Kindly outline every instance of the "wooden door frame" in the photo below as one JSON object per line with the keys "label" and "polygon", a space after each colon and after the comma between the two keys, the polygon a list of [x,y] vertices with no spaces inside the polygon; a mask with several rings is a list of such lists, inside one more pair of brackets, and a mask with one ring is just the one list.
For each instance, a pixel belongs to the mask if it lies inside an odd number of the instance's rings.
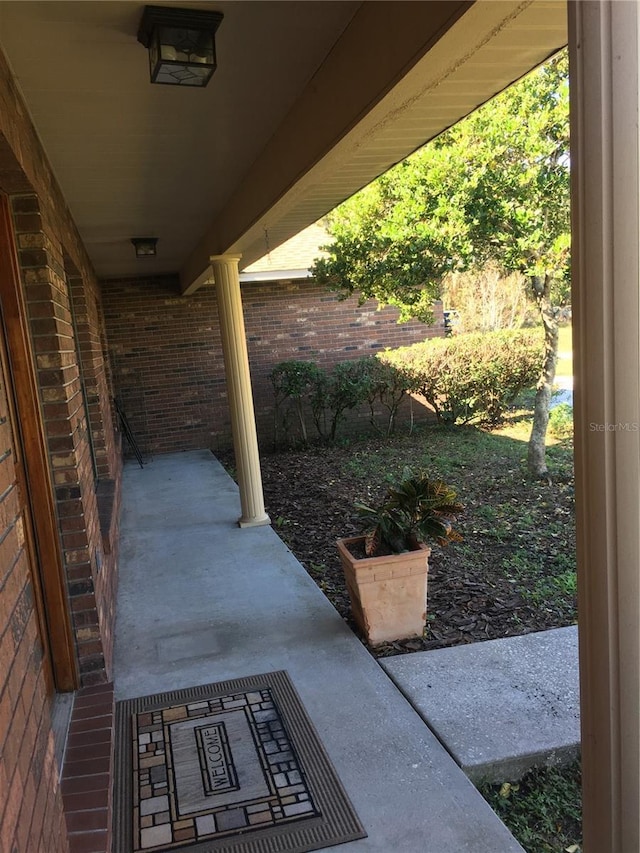
{"label": "wooden door frame", "polygon": [[47,448],[39,400],[38,388],[32,352],[11,214],[8,198],[0,192],[0,303],[19,424],[20,435],[23,445],[36,545],[40,579],[46,619],[55,687],[60,692],[75,690],[78,686],[78,674],[73,633],[68,603],[65,574]]}

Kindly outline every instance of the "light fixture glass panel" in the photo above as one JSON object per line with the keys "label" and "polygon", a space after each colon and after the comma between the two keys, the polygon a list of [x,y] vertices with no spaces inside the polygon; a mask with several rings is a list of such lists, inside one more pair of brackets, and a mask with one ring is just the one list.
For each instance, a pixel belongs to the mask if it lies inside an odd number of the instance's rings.
{"label": "light fixture glass panel", "polygon": [[159,40],[161,47],[161,59],[180,61],[187,63],[202,63],[215,64],[213,37],[210,33],[191,29],[180,29],[166,26],[159,28]]}
{"label": "light fixture glass panel", "polygon": [[202,86],[206,84],[214,71],[207,67],[200,68],[193,66],[187,66],[175,63],[166,63],[160,62],[153,82],[197,86]]}

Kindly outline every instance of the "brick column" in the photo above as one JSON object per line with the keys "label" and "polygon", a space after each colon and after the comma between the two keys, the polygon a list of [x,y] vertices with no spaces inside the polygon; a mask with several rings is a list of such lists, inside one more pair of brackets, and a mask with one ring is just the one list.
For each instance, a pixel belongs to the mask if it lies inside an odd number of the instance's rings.
{"label": "brick column", "polygon": [[82,378],[86,395],[87,413],[90,427],[97,477],[101,479],[114,477],[113,458],[108,452],[107,439],[107,431],[113,431],[101,335],[99,312],[95,293],[91,292],[81,276],[71,274],[67,276],[77,347],[81,362]]}
{"label": "brick column", "polygon": [[[110,570],[109,577],[99,577],[105,561],[97,507],[87,419],[82,393],[79,368],[62,249],[42,216],[39,201],[35,195],[12,196],[15,230],[41,401],[44,428],[47,441],[81,682],[84,687],[108,680],[112,644],[114,572]],[[97,586],[104,587],[104,595],[97,594]]]}
{"label": "brick column", "polygon": [[223,255],[210,257],[215,279],[229,403],[236,460],[242,513],[239,523],[240,527],[267,525],[271,521],[265,511],[249,365],[238,269],[239,255]]}

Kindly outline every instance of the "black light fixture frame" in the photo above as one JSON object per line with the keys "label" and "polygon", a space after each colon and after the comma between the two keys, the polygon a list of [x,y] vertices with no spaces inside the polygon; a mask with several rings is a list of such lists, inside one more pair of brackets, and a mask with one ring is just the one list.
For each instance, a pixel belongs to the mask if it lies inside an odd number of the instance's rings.
{"label": "black light fixture frame", "polygon": [[[155,257],[157,253],[156,250],[156,245],[158,241],[158,237],[135,237],[130,239],[135,249],[136,257],[141,259],[142,258]],[[142,251],[143,247],[147,247],[152,251]]]}
{"label": "black light fixture frame", "polygon": [[[204,66],[210,70],[208,77],[204,78],[202,83],[197,85],[191,84],[188,88],[204,88],[208,83],[217,67],[215,47],[215,34],[224,16],[221,12],[154,6],[147,5],[144,9],[137,36],[137,40],[149,50],[151,50],[155,32],[159,27],[198,31],[210,34],[212,45],[213,63],[197,63],[200,71]],[[179,81],[163,81],[155,79],[151,68],[151,82],[163,85],[181,85]],[[161,64],[180,66],[189,65],[182,60],[176,61],[164,59]]]}

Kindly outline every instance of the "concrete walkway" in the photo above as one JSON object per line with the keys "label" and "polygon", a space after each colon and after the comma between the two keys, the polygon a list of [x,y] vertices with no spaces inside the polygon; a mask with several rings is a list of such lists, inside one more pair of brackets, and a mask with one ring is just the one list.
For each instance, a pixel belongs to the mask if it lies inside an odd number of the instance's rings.
{"label": "concrete walkway", "polygon": [[580,749],[578,645],[577,625],[553,630],[383,659],[381,664],[473,782],[517,780],[533,767],[564,765],[578,757]]}
{"label": "concrete walkway", "polygon": [[392,681],[356,638],[276,534],[269,527],[240,530],[235,523],[240,511],[236,486],[210,453],[202,451],[160,457],[142,470],[131,464],[125,470],[116,644],[115,691],[118,700],[281,669],[287,669],[368,834],[368,838],[331,849],[354,853],[514,853],[523,851]]}

